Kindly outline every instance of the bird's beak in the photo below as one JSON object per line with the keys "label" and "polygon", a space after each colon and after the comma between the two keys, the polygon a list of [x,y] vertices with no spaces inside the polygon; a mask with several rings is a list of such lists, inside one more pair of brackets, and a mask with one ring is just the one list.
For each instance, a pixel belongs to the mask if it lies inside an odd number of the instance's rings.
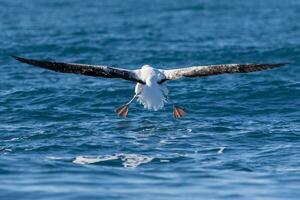
{"label": "bird's beak", "polygon": [[127,104],[124,105],[116,109],[116,114],[117,112],[118,116],[125,117],[127,117],[128,113],[128,111],[129,105]]}
{"label": "bird's beak", "polygon": [[183,117],[186,113],[184,110],[184,109],[174,105],[173,108],[173,114],[174,118],[179,118]]}

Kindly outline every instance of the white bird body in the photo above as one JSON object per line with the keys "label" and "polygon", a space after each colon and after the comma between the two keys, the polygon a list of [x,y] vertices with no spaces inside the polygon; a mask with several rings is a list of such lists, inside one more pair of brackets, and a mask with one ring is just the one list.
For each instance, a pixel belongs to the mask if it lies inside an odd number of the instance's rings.
{"label": "white bird body", "polygon": [[146,83],[145,84],[137,83],[135,89],[135,93],[137,96],[139,104],[140,102],[144,107],[145,109],[157,111],[163,108],[166,101],[166,97],[168,94],[168,90],[164,84],[158,84],[158,82],[165,78],[165,77],[161,71],[154,68],[149,65],[144,65],[141,69],[137,71],[137,76],[139,76],[142,81]]}
{"label": "white bird body", "polygon": [[[184,77],[200,77],[223,74],[234,73],[245,73],[270,69],[282,66],[288,63],[262,64],[228,64],[205,66],[198,66],[181,68],[168,70],[156,69],[148,65],[144,65],[141,69],[133,70],[129,70],[99,65],[93,65],[69,63],[50,61],[29,59],[15,56],[12,56],[16,59],[21,62],[58,72],[82,74],[83,75],[100,77],[111,78],[121,78],[130,81],[137,82],[135,89],[135,96],[127,103],[116,110],[117,114],[124,117],[128,116],[128,107],[136,97],[140,103],[143,104],[144,108],[155,111],[163,108],[165,103],[170,100],[168,94],[168,90],[164,84],[166,81],[178,79]],[[185,111],[181,108],[173,104],[173,115],[176,119],[185,115]]]}

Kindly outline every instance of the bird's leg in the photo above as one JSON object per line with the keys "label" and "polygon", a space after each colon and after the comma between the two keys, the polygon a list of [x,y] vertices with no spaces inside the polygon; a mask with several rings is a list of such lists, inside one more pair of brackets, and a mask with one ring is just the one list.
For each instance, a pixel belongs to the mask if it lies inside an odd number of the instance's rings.
{"label": "bird's leg", "polygon": [[186,113],[184,109],[180,107],[175,105],[175,104],[171,99],[169,96],[166,96],[167,101],[173,104],[173,116],[176,120],[176,118],[180,118],[184,116],[185,114],[186,116]]}
{"label": "bird's leg", "polygon": [[118,115],[118,116],[127,117],[128,113],[129,106],[132,102],[138,95],[139,94],[135,94],[133,98],[127,103],[120,107],[115,110]]}

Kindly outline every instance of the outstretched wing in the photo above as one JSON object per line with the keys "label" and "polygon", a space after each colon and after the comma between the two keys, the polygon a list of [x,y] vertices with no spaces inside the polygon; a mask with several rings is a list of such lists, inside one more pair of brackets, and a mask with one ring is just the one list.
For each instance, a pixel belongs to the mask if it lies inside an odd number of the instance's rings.
{"label": "outstretched wing", "polygon": [[13,57],[17,60],[21,62],[36,66],[50,70],[57,71],[55,72],[70,73],[81,74],[83,75],[100,77],[111,78],[120,78],[131,81],[138,82],[144,84],[144,82],[138,78],[138,70],[129,70],[105,66],[95,65],[81,64],[69,63],[57,62],[53,61],[39,60],[29,59],[15,56],[11,56]]}
{"label": "outstretched wing", "polygon": [[270,69],[282,66],[289,63],[277,63],[275,64],[226,64],[220,65],[202,66],[198,66],[183,68],[167,70],[162,70],[164,75],[165,75],[165,79],[160,80],[161,83],[168,80],[174,80],[183,77],[198,77],[216,75],[227,73],[245,73],[264,70]]}

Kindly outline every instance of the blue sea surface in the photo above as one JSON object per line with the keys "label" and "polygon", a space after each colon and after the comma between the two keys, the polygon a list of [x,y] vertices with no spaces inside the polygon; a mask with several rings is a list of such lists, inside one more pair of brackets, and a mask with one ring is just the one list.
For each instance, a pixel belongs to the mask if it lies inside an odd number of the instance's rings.
{"label": "blue sea surface", "polygon": [[[103,0],[99,1],[87,0],[0,0],[0,200],[31,199],[61,200],[74,199],[78,200],[89,199],[141,199],[145,200],[180,199],[300,199],[300,0],[279,1],[275,0],[227,1],[197,0],[150,0]],[[187,116],[175,121],[172,116],[172,105],[167,105],[163,110],[155,112],[146,110],[136,102],[130,107],[128,119],[117,117],[114,110],[129,100],[134,94],[134,83],[116,79],[108,79],[52,72],[17,62],[10,55],[77,63],[96,64],[135,69],[147,64],[164,69],[212,64],[235,63],[263,63],[292,62],[287,66],[273,70],[244,74],[221,75],[202,78],[185,78],[167,83],[172,99],[187,111]]]}

